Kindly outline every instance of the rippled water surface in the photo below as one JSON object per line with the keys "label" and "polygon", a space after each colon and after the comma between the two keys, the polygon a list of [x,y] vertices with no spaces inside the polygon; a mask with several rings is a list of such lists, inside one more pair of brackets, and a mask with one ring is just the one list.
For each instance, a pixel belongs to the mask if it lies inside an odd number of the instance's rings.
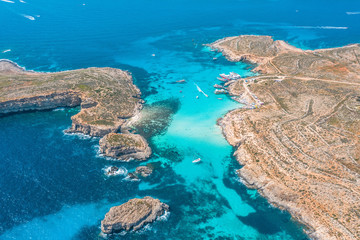
{"label": "rippled water surface", "polygon": [[[62,131],[71,125],[70,117],[77,113],[79,109],[58,109],[51,111],[16,114],[0,118],[0,239],[99,239],[100,221],[111,206],[121,204],[134,197],[152,196],[160,199],[170,205],[170,214],[140,231],[111,236],[111,239],[308,239],[302,232],[302,227],[291,221],[289,214],[273,208],[254,190],[250,190],[240,183],[234,171],[240,167],[232,157],[233,149],[224,139],[215,121],[228,111],[241,106],[227,97],[213,94],[216,78],[220,73],[234,71],[244,76],[252,75],[251,66],[241,63],[232,63],[202,45],[226,36],[245,34],[267,34],[307,49],[339,46],[360,41],[360,4],[356,1],[319,1],[315,4],[309,1],[222,1],[218,0],[202,1],[173,0],[167,1],[78,0],[74,1],[33,0],[0,2],[0,58],[10,59],[29,69],[39,71],[57,71],[96,66],[111,66],[131,71],[146,100],[144,111],[146,116],[135,128],[150,140],[154,154],[148,161],[141,163],[128,163],[114,162],[97,155],[98,140],[76,135],[65,135]],[[104,169],[112,164],[121,167],[129,172],[146,163],[154,163],[155,171],[149,178],[134,182],[127,180],[123,174],[111,178],[104,176]],[[197,92],[196,83],[209,97]],[[179,79],[186,79],[186,84],[173,84]],[[198,164],[191,163],[198,156],[203,160]]]}

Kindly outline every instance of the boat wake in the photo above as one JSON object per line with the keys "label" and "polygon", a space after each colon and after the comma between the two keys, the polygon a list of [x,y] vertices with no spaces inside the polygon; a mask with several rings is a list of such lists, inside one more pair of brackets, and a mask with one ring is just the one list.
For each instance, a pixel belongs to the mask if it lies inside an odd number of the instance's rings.
{"label": "boat wake", "polygon": [[347,27],[330,26],[296,26],[296,28],[311,29],[329,29],[342,30],[346,30],[349,28]]}
{"label": "boat wake", "polygon": [[346,12],[347,15],[360,15],[360,12]]}
{"label": "boat wake", "polygon": [[30,15],[23,14],[22,16],[32,21],[36,20],[35,17],[34,17]]}
{"label": "boat wake", "polygon": [[208,97],[208,95],[204,92],[202,90],[196,83],[194,83],[197,89],[200,93],[204,94],[205,97]]}

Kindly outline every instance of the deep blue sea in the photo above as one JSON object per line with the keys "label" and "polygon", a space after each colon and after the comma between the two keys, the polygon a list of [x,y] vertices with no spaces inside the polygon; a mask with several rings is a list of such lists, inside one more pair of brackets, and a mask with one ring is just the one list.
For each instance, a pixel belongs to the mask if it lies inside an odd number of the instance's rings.
{"label": "deep blue sea", "polygon": [[[292,221],[289,214],[272,207],[254,190],[247,189],[236,176],[235,170],[241,167],[232,157],[233,150],[223,137],[215,121],[228,111],[241,105],[224,96],[220,99],[212,91],[219,73],[234,71],[246,76],[252,75],[251,66],[241,63],[230,63],[219,54],[211,51],[202,45],[224,37],[243,34],[261,34],[270,35],[305,49],[333,47],[360,42],[360,4],[358,0],[349,1],[321,0],[317,1],[267,0],[151,0],[101,0],[0,0],[0,58],[9,59],[30,70],[41,71],[58,71],[89,67],[115,67],[131,71],[146,101],[145,108],[150,111],[155,106],[165,109],[151,121],[145,121],[138,128],[150,141],[154,154],[147,162],[126,163],[113,161],[98,155],[98,139],[77,135],[66,135],[63,131],[71,125],[70,117],[78,112],[78,108],[16,114],[0,118],[0,239],[100,239],[100,222],[111,206],[118,205],[132,198],[150,195],[170,205],[170,214],[139,231],[108,237],[114,239],[278,239],[300,240],[307,239],[302,226]],[[153,176],[134,182],[126,180],[125,175],[106,177],[103,169],[114,164],[129,172],[146,163],[152,163],[156,166]],[[208,95],[208,99],[197,91],[195,83]],[[171,84],[179,79],[187,79],[187,84]],[[192,160],[199,157],[203,158],[201,164],[193,164]]]}

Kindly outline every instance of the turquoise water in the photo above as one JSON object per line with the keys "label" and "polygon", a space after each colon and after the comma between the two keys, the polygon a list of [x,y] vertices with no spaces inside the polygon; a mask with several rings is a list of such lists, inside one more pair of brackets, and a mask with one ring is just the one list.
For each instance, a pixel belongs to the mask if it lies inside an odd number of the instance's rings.
{"label": "turquoise water", "polygon": [[[309,1],[184,1],[98,1],[92,0],[74,1],[30,0],[25,3],[15,0],[14,3],[0,2],[0,58],[10,59],[31,70],[44,71],[57,71],[94,66],[109,66],[130,70],[143,93],[147,106],[163,106],[164,110],[153,123],[149,121],[138,127],[138,132],[144,132],[151,144],[155,154],[145,163],[126,163],[116,162],[97,156],[98,140],[76,135],[67,135],[62,132],[71,125],[70,117],[79,109],[67,109],[11,115],[0,119],[0,239],[99,239],[100,221],[111,206],[123,203],[131,198],[149,195],[160,199],[170,205],[170,215],[140,231],[110,237],[112,239],[307,239],[300,226],[290,220],[289,214],[273,208],[253,190],[249,190],[240,183],[234,171],[240,167],[232,157],[232,149],[224,139],[216,122],[225,112],[241,106],[225,97],[213,94],[213,84],[218,83],[216,78],[219,73],[235,71],[245,76],[251,75],[251,66],[241,63],[231,63],[202,45],[226,36],[244,34],[267,34],[307,49],[339,46],[360,41],[360,14],[352,14],[360,11],[360,4],[356,1],[319,1],[315,4]],[[156,170],[152,176],[137,182],[126,181],[125,176],[105,177],[103,169],[113,164],[132,172],[138,165],[156,163]],[[208,98],[197,91],[195,83],[207,94]],[[179,79],[186,79],[186,84],[172,84]],[[200,164],[193,164],[192,160],[199,157],[203,160]]]}

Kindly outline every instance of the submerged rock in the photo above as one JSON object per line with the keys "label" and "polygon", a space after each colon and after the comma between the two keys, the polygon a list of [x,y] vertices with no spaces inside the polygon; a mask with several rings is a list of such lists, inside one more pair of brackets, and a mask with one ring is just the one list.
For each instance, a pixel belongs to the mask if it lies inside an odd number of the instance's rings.
{"label": "submerged rock", "polygon": [[115,175],[116,173],[119,169],[119,168],[115,166],[111,166],[110,169],[109,168],[106,174],[109,175]]}
{"label": "submerged rock", "polygon": [[151,167],[147,166],[139,166],[138,168],[137,166],[135,173],[142,176],[143,177],[147,177],[152,174],[153,170]]}
{"label": "submerged rock", "polygon": [[162,215],[169,210],[169,206],[161,202],[157,199],[148,196],[141,199],[136,198],[132,199],[125,203],[119,206],[112,207],[109,211],[105,216],[101,223],[101,229],[103,233],[108,234],[115,233],[124,230],[128,231],[132,229],[133,230],[137,230],[141,228],[144,224],[153,222],[157,217]]}
{"label": "submerged rock", "polygon": [[138,174],[132,173],[128,173],[127,177],[131,180],[135,180],[138,181],[139,179],[137,175]]}
{"label": "submerged rock", "polygon": [[128,161],[133,159],[142,160],[146,160],[151,154],[151,150],[146,140],[142,136],[135,134],[126,134],[110,133],[100,140],[100,152],[106,156],[112,157],[123,160]]}

